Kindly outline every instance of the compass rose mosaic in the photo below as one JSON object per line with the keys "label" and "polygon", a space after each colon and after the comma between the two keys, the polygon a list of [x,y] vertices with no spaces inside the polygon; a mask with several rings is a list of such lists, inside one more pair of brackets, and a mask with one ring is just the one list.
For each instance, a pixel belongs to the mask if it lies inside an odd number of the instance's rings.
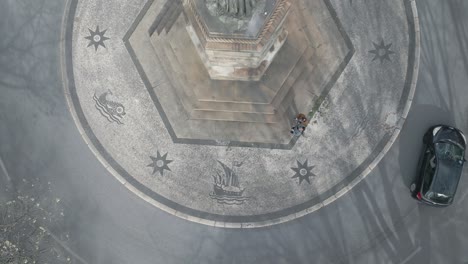
{"label": "compass rose mosaic", "polygon": [[105,47],[104,41],[109,40],[109,38],[104,36],[107,30],[101,31],[100,32],[99,27],[98,25],[94,31],[90,29],[89,30],[90,35],[86,37],[85,38],[89,40],[89,42],[88,47],[93,46],[94,46],[95,50],[96,52],[99,46],[106,48]]}

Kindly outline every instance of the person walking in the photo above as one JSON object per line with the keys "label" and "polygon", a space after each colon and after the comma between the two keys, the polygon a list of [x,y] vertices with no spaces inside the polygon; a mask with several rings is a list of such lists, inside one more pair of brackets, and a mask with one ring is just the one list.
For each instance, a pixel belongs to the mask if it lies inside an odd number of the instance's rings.
{"label": "person walking", "polygon": [[303,134],[308,124],[308,122],[307,118],[304,114],[300,113],[294,119],[295,124],[296,125],[291,128],[290,133],[297,137]]}

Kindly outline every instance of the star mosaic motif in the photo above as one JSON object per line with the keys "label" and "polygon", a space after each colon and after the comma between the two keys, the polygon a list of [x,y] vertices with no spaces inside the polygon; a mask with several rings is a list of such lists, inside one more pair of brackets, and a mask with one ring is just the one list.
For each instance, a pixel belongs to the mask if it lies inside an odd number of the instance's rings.
{"label": "star mosaic motif", "polygon": [[159,172],[161,176],[163,176],[164,170],[171,171],[171,170],[168,166],[169,163],[173,162],[173,160],[167,160],[167,157],[168,153],[167,153],[162,156],[160,154],[158,150],[157,153],[157,157],[150,156],[151,160],[152,158],[152,163],[146,166],[149,167],[153,167],[153,175],[157,172]]}
{"label": "star mosaic motif", "polygon": [[106,48],[105,44],[104,43],[105,40],[109,40],[110,38],[104,36],[107,30],[101,31],[99,30],[99,26],[96,26],[96,30],[94,31],[93,31],[90,29],[88,29],[90,34],[91,35],[84,38],[89,40],[91,40],[90,41],[87,47],[94,45],[95,49],[96,52],[98,48],[100,46]]}
{"label": "star mosaic motif", "polygon": [[296,174],[291,178],[299,178],[299,184],[301,184],[304,180],[311,184],[310,179],[311,176],[317,176],[310,171],[316,166],[308,166],[308,160],[307,160],[303,163],[299,163],[301,162],[297,161],[297,168],[295,168],[291,167],[292,170],[296,172]]}
{"label": "star mosaic motif", "polygon": [[374,50],[370,50],[369,53],[371,53],[375,55],[372,61],[379,59],[381,64],[382,62],[386,60],[391,61],[390,56],[390,55],[396,53],[392,51],[391,52],[390,48],[392,45],[392,43],[385,45],[384,41],[382,40],[380,44],[373,43],[375,49]]}

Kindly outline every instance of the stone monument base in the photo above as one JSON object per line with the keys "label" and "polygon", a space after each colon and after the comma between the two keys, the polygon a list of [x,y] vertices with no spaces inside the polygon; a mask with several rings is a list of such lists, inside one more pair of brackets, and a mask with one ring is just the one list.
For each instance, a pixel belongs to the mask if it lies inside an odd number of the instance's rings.
{"label": "stone monument base", "polygon": [[[225,142],[239,142],[269,144],[288,146],[293,138],[289,133],[293,117],[299,112],[307,113],[322,101],[320,96],[329,84],[349,50],[338,29],[326,12],[326,6],[318,6],[311,12],[307,12],[297,5],[290,6],[290,14],[284,22],[284,31],[288,38],[278,38],[282,44],[280,49],[277,43],[273,45],[277,53],[260,79],[256,81],[213,80],[207,70],[202,56],[198,55],[197,46],[191,39],[184,16],[180,16],[171,23],[171,29],[160,34],[148,35],[148,29],[159,14],[165,10],[161,0],[155,2],[145,18],[136,28],[129,41],[145,75],[157,98],[164,98],[160,102],[168,120],[178,138],[205,140],[209,139]],[[168,25],[163,19],[160,23]]]}
{"label": "stone monument base", "polygon": [[[199,42],[192,27],[189,25],[187,28],[187,32],[194,43],[198,43],[195,46],[206,68],[211,79],[216,80],[249,81],[260,81],[262,77],[285,42],[288,35],[288,30],[283,29],[270,48],[258,56],[251,52],[244,52],[240,51],[235,53],[234,55],[232,51],[210,53],[211,57],[216,59],[210,60],[205,54],[211,52],[207,51],[204,51]],[[252,65],[249,67],[245,65]]]}
{"label": "stone monument base", "polygon": [[196,52],[200,57],[203,64],[212,80],[251,81],[260,81],[262,77],[278,53],[288,37],[288,31],[284,28],[291,6],[289,0],[271,0],[263,1],[264,9],[254,11],[250,18],[243,16],[234,21],[227,22],[225,18],[214,15],[208,9],[204,0],[186,0],[184,4],[184,10],[186,26],[186,30],[196,48]]}

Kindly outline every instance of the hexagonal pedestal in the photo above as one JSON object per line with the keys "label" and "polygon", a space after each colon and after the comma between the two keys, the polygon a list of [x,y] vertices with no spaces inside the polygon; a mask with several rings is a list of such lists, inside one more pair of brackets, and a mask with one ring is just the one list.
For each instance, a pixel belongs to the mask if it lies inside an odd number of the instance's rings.
{"label": "hexagonal pedestal", "polygon": [[174,142],[185,143],[221,145],[225,144],[241,146],[263,146],[271,148],[289,148],[295,141],[289,133],[291,119],[299,112],[306,113],[321,103],[341,72],[340,66],[351,51],[323,2],[319,0],[317,6],[309,11],[302,8],[308,0],[298,0],[292,5],[283,27],[288,30],[288,37],[272,62],[259,81],[213,80],[205,69],[205,65],[187,30],[187,19],[182,14],[183,7],[180,1],[155,0],[136,27],[129,35],[127,47],[148,90]]}
{"label": "hexagonal pedestal", "polygon": [[210,14],[204,0],[185,0],[184,5],[184,12],[187,18],[187,31],[211,79],[218,80],[255,81],[260,80],[283,45],[289,32],[283,26],[290,9],[290,3],[286,0],[264,0],[264,13],[255,12],[248,18],[242,18],[248,26],[241,28],[234,23],[229,24],[218,17]]}

